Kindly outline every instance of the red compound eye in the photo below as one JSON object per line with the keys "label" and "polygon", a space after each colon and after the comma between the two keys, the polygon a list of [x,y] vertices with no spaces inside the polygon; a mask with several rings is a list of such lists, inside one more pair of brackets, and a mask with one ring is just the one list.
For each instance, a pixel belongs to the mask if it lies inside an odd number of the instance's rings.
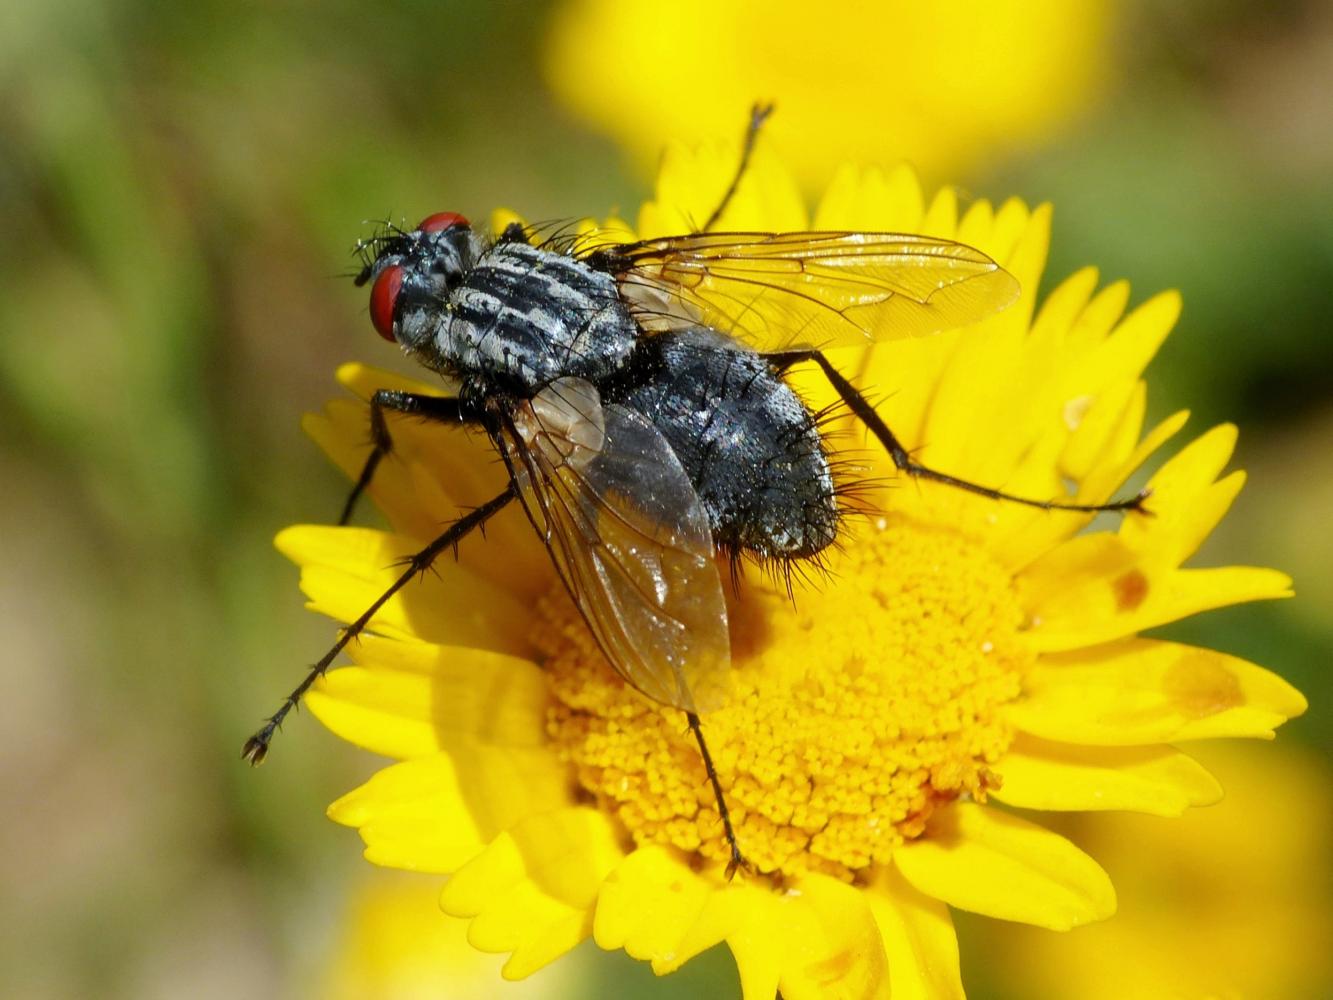
{"label": "red compound eye", "polygon": [[404,269],[401,265],[391,265],[378,275],[372,288],[370,300],[370,315],[375,328],[387,341],[394,342],[393,325],[396,302],[401,289]]}
{"label": "red compound eye", "polygon": [[442,231],[455,226],[469,226],[470,224],[466,218],[460,214],[451,212],[443,212],[430,215],[421,221],[417,228],[419,232],[430,233]]}

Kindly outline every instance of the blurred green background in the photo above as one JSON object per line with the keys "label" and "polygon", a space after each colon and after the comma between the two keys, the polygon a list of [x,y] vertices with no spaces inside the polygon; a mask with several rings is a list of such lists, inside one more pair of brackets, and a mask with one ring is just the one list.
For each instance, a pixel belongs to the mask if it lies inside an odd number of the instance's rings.
{"label": "blurred green background", "polygon": [[[499,204],[538,219],[632,210],[652,189],[642,161],[555,95],[549,50],[552,7],[537,3],[156,3],[149,0],[8,0],[0,14],[0,494],[4,528],[0,583],[10,651],[0,660],[0,926],[0,974],[7,995],[39,998],[295,996],[318,994],[352,887],[365,876],[355,836],[323,819],[324,806],[378,766],[303,718],[289,727],[272,763],[256,774],[238,760],[239,744],[332,636],[330,625],[303,611],[294,571],[270,547],[280,526],[335,517],[345,486],[299,431],[299,417],[333,393],[333,367],[349,358],[409,370],[369,329],[363,292],[343,278],[366,219],[412,220],[444,208],[482,219]],[[1185,316],[1150,372],[1153,415],[1191,407],[1193,431],[1235,419],[1250,486],[1196,562],[1275,565],[1297,577],[1297,600],[1214,612],[1169,631],[1264,663],[1305,690],[1313,707],[1280,736],[1316,775],[1309,792],[1327,808],[1333,595],[1333,11],[1326,3],[1156,2],[1107,7],[1106,79],[1041,135],[928,175],[978,196],[1053,200],[1057,212],[1047,286],[1087,262],[1134,283],[1134,302],[1165,286],[1183,289]],[[688,996],[735,989],[729,957],[712,953],[661,983],[623,956],[595,956],[585,944],[560,995]],[[964,973],[971,997],[1032,995],[986,954],[986,926],[962,920]],[[1326,965],[1280,996],[1330,996]],[[1308,871],[1327,922],[1328,862]],[[742,79],[727,111],[738,130],[750,98]],[[829,172],[847,154],[828,136]],[[868,108],[895,96],[861,93]]]}

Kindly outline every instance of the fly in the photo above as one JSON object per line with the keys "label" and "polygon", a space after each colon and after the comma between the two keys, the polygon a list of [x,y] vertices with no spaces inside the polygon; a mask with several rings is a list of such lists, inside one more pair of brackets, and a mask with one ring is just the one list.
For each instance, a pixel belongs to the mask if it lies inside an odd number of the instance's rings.
{"label": "fly", "polygon": [[965,244],[911,234],[845,231],[773,233],[712,231],[742,178],[767,108],[754,109],[737,173],[718,207],[698,232],[625,244],[544,241],[518,223],[490,241],[456,213],[432,214],[411,231],[394,230],[369,242],[357,285],[370,284],[370,316],[378,333],[460,388],[453,398],[381,389],[370,400],[371,452],[341,514],[344,524],[392,444],[386,412],[482,429],[509,472],[506,489],[457,521],[410,560],[401,576],[352,624],[244,748],[244,757],[257,765],[286,715],[391,596],[501,509],[518,500],[607,660],[625,681],[651,700],[683,711],[699,748],[731,852],[728,877],[745,864],[699,718],[725,701],[730,660],[728,619],[717,555],[792,563],[817,558],[836,538],[847,511],[818,421],[783,378],[793,365],[813,362],[902,473],[997,500],[1077,512],[1143,510],[1146,494],[1098,506],[1022,498],[917,464],[861,392],[827,360],[823,350],[961,327],[1003,309],[1020,295],[1017,281],[988,256]]}

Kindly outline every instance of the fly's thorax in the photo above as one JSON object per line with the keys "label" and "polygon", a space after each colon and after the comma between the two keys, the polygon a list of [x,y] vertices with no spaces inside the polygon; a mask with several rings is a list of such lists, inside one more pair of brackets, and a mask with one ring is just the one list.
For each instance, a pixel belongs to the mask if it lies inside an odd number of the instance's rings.
{"label": "fly's thorax", "polygon": [[626,364],[640,332],[620,298],[614,278],[572,257],[516,241],[503,240],[486,249],[450,291],[443,308],[432,318],[433,326],[413,333],[422,338],[417,354],[432,368],[479,378],[495,386],[531,394],[558,377],[577,377],[597,384]]}

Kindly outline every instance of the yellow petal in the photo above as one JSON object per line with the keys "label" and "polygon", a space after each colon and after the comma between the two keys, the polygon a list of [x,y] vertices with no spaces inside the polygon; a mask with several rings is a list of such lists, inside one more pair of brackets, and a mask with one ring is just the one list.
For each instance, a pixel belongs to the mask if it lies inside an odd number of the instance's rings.
{"label": "yellow petal", "polygon": [[571,949],[591,932],[593,907],[600,884],[623,856],[610,821],[604,814],[588,808],[565,808],[530,816],[493,840],[483,851],[452,877],[441,895],[441,906],[453,916],[474,918],[468,938],[480,951],[513,953],[503,972],[507,978],[521,978]]}
{"label": "yellow petal", "polygon": [[376,389],[385,388],[408,392],[419,392],[429,394],[445,394],[445,387],[438,382],[412,378],[357,362],[346,362],[339,366],[335,373],[336,381],[364,402],[368,402]]}
{"label": "yellow petal", "polygon": [[1211,569],[1177,569],[1170,558],[1172,542],[1164,539],[1161,547],[1131,548],[1121,537],[1103,532],[1074,538],[1027,567],[1015,582],[1029,621],[1027,633],[1030,642],[1040,651],[1062,651],[1104,643],[1213,608],[1252,601],[1290,596],[1290,579],[1284,574],[1264,568],[1226,567]]}
{"label": "yellow petal", "polygon": [[1063,344],[1067,333],[1090,300],[1099,279],[1099,274],[1096,268],[1086,266],[1062,281],[1046,296],[1033,322],[1032,338],[1042,341]]}
{"label": "yellow petal", "polygon": [[569,802],[569,777],[565,768],[546,750],[494,747],[460,739],[453,751],[396,764],[377,773],[366,783],[332,804],[328,814],[336,822],[357,828],[366,844],[366,859],[385,866],[445,873],[453,872],[476,856],[491,838],[534,814],[566,807]]}
{"label": "yellow petal", "polygon": [[[373,503],[385,516],[395,532],[424,540],[438,533],[437,526],[448,519],[453,508],[448,499],[437,493],[419,495],[413,487],[411,467],[401,462],[382,462],[362,504]],[[302,423],[303,430],[326,454],[352,483],[359,476],[369,453],[367,407],[354,400],[336,399],[329,402],[323,414],[305,414]],[[330,496],[326,512],[331,521],[345,500],[350,484],[336,496]],[[374,516],[362,509],[358,514],[362,519]]]}
{"label": "yellow petal", "polygon": [[886,173],[877,167],[861,168],[845,164],[837,170],[821,199],[812,225],[817,230],[855,230],[875,232],[917,232],[924,212],[924,199],[919,180],[911,168],[901,165]]}
{"label": "yellow petal", "polygon": [[364,666],[333,670],[307,694],[306,703],[321,722],[342,738],[377,753],[401,760],[448,749],[457,735],[472,737],[488,743],[513,746],[541,746],[544,742],[544,714],[549,691],[544,674],[529,660],[471,648],[443,646],[369,636],[351,647],[352,658]]}
{"label": "yellow petal", "polygon": [[[1009,339],[994,335],[990,328],[964,333],[939,379],[923,433],[925,445],[919,458],[923,463],[952,474],[984,483],[1004,482],[1012,456],[1028,440],[1032,415],[1025,399],[1015,402],[1013,388],[1022,358]],[[959,491],[949,489],[940,499],[956,500]],[[1007,416],[1004,420],[993,419],[1000,411]],[[1002,447],[1003,457],[995,454]]]}
{"label": "yellow petal", "polygon": [[999,811],[971,803],[959,802],[935,814],[924,836],[895,851],[894,861],[902,875],[918,890],[961,909],[1060,931],[1110,916],[1115,911],[1115,895],[1110,880],[1098,864],[1071,843],[1048,830]]}
{"label": "yellow petal", "polygon": [[[1052,212],[1051,204],[1044,203],[1031,210],[1019,199],[1010,199],[1002,208],[996,220],[996,231],[988,252],[1005,266],[1019,282],[1022,290],[1020,299],[1003,312],[1011,314],[1025,332],[1030,327],[1036,307],[1038,290],[1048,257]],[[1019,228],[1012,236],[1014,243],[1010,246],[1011,228]]]}
{"label": "yellow petal", "polygon": [[[996,210],[991,233],[987,237],[983,248],[986,253],[1012,271],[1011,265],[1020,242],[1029,236],[1034,213],[1030,212],[1025,202],[1016,197],[1010,197]],[[1049,210],[1049,206],[1040,206],[1037,211]]]}
{"label": "yellow petal", "polygon": [[379,870],[372,878],[361,880],[340,912],[330,922],[336,938],[312,972],[318,985],[310,992],[303,976],[302,994],[322,1000],[417,1000],[447,996],[448,1000],[537,1000],[576,995],[581,983],[580,970],[573,963],[562,964],[526,984],[503,983],[499,961],[478,951],[467,942],[467,922],[443,914],[438,904],[440,878]]}
{"label": "yellow petal", "polygon": [[[1033,454],[1033,444],[1053,418],[1057,407],[1031,392],[1016,403],[1012,386],[1050,384],[1051,352],[1036,349],[1026,336],[1032,303],[1022,297],[1018,303],[963,332],[952,345],[934,345],[947,353],[943,361],[921,367],[881,373],[898,389],[902,370],[914,371],[910,384],[924,381],[930,388],[924,426],[911,419],[890,425],[924,445],[918,458],[932,467],[985,484],[1049,496],[1062,491],[1051,457],[1056,445],[1048,446],[1045,455]],[[981,237],[983,249],[991,250],[998,224],[1013,229],[1022,223],[1017,245],[993,250],[1013,250],[1014,263],[1035,285],[1048,243],[1049,209],[1028,214],[1020,202],[1008,207],[994,220],[988,204],[979,201],[970,208],[959,230],[964,237]],[[980,500],[956,490],[923,483],[919,489],[922,516],[957,525],[961,531],[1003,535],[1009,522],[1029,521],[1032,512]],[[897,422],[892,399],[884,415]],[[1013,232],[1002,235],[1007,243],[1016,238]]]}
{"label": "yellow petal", "polygon": [[[876,168],[864,168],[844,162],[836,170],[831,180],[824,190],[816,207],[812,224],[814,230],[856,229],[862,224],[859,220],[864,218],[868,228],[879,228],[870,221],[885,216],[883,174]],[[873,192],[879,204],[873,207],[865,203]],[[864,206],[864,211],[857,211]]]}
{"label": "yellow petal", "polygon": [[990,252],[989,244],[995,221],[995,212],[989,200],[982,198],[969,205],[958,225],[956,237],[958,241],[981,249],[985,252]]}
{"label": "yellow petal", "polygon": [[959,948],[948,907],[938,900],[923,894],[911,886],[897,869],[891,867],[880,873],[867,895],[868,900],[884,941],[889,966],[892,1000],[964,1000],[959,963]]}
{"label": "yellow petal", "polygon": [[1042,657],[1025,681],[1023,697],[1006,709],[1010,721],[1023,731],[1047,740],[1103,746],[1134,746],[1195,739],[1234,737],[1272,737],[1274,727],[1306,710],[1307,702],[1297,690],[1273,673],[1238,658],[1207,649],[1156,640],[1130,639],[1096,648]]}
{"label": "yellow petal", "polygon": [[[1049,367],[1032,366],[1020,384],[1050,387],[1032,398],[1040,414],[1049,411],[1059,418],[1044,425],[1044,439],[1030,450],[1009,481],[1011,491],[1028,482],[1048,496],[1061,494],[1059,480],[1041,481],[1039,468],[1056,469],[1078,485],[1077,502],[1105,502],[1163,439],[1147,442],[1147,447],[1135,449],[1145,407],[1145,390],[1138,377],[1178,317],[1180,302],[1176,293],[1158,295],[1134,311],[1112,331],[1128,299],[1128,285],[1115,283],[1087,302],[1096,274],[1088,270],[1065,283],[1053,296],[1026,345],[1038,362],[1045,360]],[[1085,523],[1084,519],[1066,516],[1028,519],[1001,544],[1003,561],[1018,568],[1070,536]],[[1191,512],[1196,531],[1202,523],[1193,507],[1176,505]],[[1002,437],[997,444],[1009,447]]]}
{"label": "yellow petal", "polygon": [[1193,554],[1225,514],[1243,484],[1243,473],[1235,473],[1215,482],[1229,459],[1236,443],[1237,431],[1233,425],[1220,425],[1209,430],[1173,457],[1153,476],[1148,485],[1153,494],[1149,506],[1154,516],[1129,518],[1121,525],[1120,538],[1136,550],[1156,552],[1159,559],[1178,564]]}
{"label": "yellow petal", "polygon": [[[755,191],[755,207],[747,214],[745,201],[729,207],[725,218],[719,220],[715,227],[720,230],[728,227],[749,230],[800,231],[809,227],[809,214],[803,197],[794,177],[784,162],[761,148],[757,149],[741,185],[752,184]],[[733,154],[731,169],[735,169],[739,159]]]}
{"label": "yellow petal", "polygon": [[[521,655],[531,652],[525,633],[531,610],[512,594],[480,577],[445,554],[436,562],[436,573],[428,573],[406,585],[378,611],[371,624],[372,630],[385,635],[470,646]],[[301,588],[310,600],[308,607],[346,623],[357,618],[405,572],[401,562],[419,548],[412,540],[367,529],[318,526],[296,526],[280,532],[274,543],[283,554],[301,566]]]}
{"label": "yellow petal", "polygon": [[766,887],[736,883],[712,894],[682,943],[682,950],[691,956],[725,938],[735,957],[745,1000],[770,1000],[778,992],[788,1000],[888,998],[889,978],[883,942],[864,894],[860,890],[825,876],[806,876],[781,896]]}
{"label": "yellow petal", "polygon": [[[1075,476],[1073,465],[1062,464],[1062,470],[1068,475],[1081,481],[1080,498],[1088,502],[1103,502],[1112,498],[1113,491],[1122,489],[1125,482],[1160,448],[1183,428],[1189,417],[1188,411],[1179,411],[1161,422],[1135,443],[1116,441],[1132,429],[1132,436],[1137,439],[1146,402],[1145,384],[1140,381],[1130,402],[1131,412],[1121,416],[1120,424],[1112,432],[1100,455],[1090,453],[1079,457],[1087,460],[1081,465],[1082,473]],[[1123,457],[1116,461],[1116,455],[1123,451]],[[1122,449],[1125,443],[1132,444],[1128,449]],[[1071,441],[1078,437],[1077,431]]]}
{"label": "yellow petal", "polygon": [[[640,207],[637,230],[644,239],[699,231],[720,202],[736,172],[740,150],[730,143],[693,148],[678,143],[669,145],[662,159],[654,200]],[[761,146],[757,148],[726,211],[714,228],[720,231],[798,231],[807,228],[807,213],[800,193],[787,167]]]}
{"label": "yellow petal", "polygon": [[[877,344],[868,351],[865,365],[857,380],[858,387],[869,393],[879,413],[908,451],[920,448],[924,438],[923,427],[941,375],[961,337],[960,331],[947,331],[930,337],[908,338]],[[862,424],[849,422],[845,447],[856,450],[856,458],[867,457],[879,463],[885,475],[891,475],[888,460],[881,447],[870,439]],[[903,379],[903,372],[913,372],[911,379]]]}
{"label": "yellow petal", "polygon": [[[1013,386],[1041,384],[1040,369],[1050,366],[1050,360],[1023,348],[1026,332],[1020,316],[1007,310],[963,332],[937,381],[922,434],[923,446],[918,459],[934,468],[987,485],[1022,491],[1023,485],[1013,480],[1014,468],[1053,417],[1054,406],[1043,406],[1041,396],[1031,392],[1016,398]],[[955,524],[960,516],[977,523],[959,524],[961,531],[984,530],[998,518],[1029,514],[946,487],[941,490],[928,483],[921,488],[932,496],[931,518]],[[1058,489],[1051,461],[1036,469]]]}
{"label": "yellow petal", "polygon": [[[477,950],[494,954],[510,954],[500,973],[507,980],[522,979],[570,951],[587,936],[588,914],[583,910],[546,895],[530,882],[517,878],[494,893],[487,909],[468,923],[467,942]],[[442,906],[448,914],[450,907],[442,902]]]}
{"label": "yellow petal", "polygon": [[[1026,496],[1101,502],[1118,483],[1125,458],[1134,450],[1144,411],[1144,393],[1137,375],[1169,330],[1178,310],[1178,296],[1159,296],[1135,312],[1110,336],[1128,298],[1128,286],[1118,282],[1083,304],[1091,285],[1073,281],[1065,294],[1067,327],[1043,320],[1029,337],[1024,312],[1011,308],[985,322],[977,336],[962,339],[939,378],[923,437],[929,444],[921,453],[923,462],[972,480]],[[1045,515],[1020,506],[983,503],[958,491],[925,489],[929,499],[926,516],[991,539],[1004,562],[1021,565],[1079,531],[1089,519],[1069,514]],[[1050,215],[1037,211],[1028,227],[1040,263],[1046,244],[1042,227]],[[986,213],[975,206],[962,224],[976,231]],[[1069,498],[1061,472],[1080,487]],[[1015,402],[1013,385],[1035,387]]]}
{"label": "yellow petal", "polygon": [[958,201],[956,189],[950,187],[942,187],[932,200],[922,221],[921,234],[949,239],[956,238],[958,222]]}
{"label": "yellow petal", "polygon": [[[394,455],[380,463],[375,480],[398,467],[408,467],[416,478],[411,481],[416,493],[408,496],[408,503],[415,509],[444,499],[446,506],[429,508],[436,516],[421,536],[423,540],[435,537],[447,522],[457,517],[460,510],[476,506],[498,494],[506,479],[489,439],[482,433],[469,428],[454,428],[388,413],[394,444]],[[425,382],[357,363],[345,363],[338,368],[335,378],[365,405],[377,389],[383,388],[433,395],[452,395],[455,389],[423,369],[423,375],[435,381]],[[533,547],[531,530],[520,510],[502,513],[487,523],[486,536],[508,549],[511,539],[509,523],[510,514],[518,514],[523,530],[512,537],[527,542],[506,559],[489,562],[514,562],[524,571],[531,564],[544,567],[540,545]],[[342,467],[355,479],[368,452],[368,406],[338,400],[329,404],[328,411],[351,415],[342,419],[343,449],[351,442],[357,449],[355,462]],[[428,477],[430,491],[422,493],[422,477]],[[540,557],[532,561],[530,549],[537,551]],[[549,586],[549,576],[540,585]]]}
{"label": "yellow petal", "polygon": [[[504,487],[507,478],[486,435],[474,430],[423,421],[391,413],[386,416],[395,450],[380,462],[366,495],[386,515],[394,531],[424,543],[436,537],[464,512],[496,496]],[[338,378],[362,400],[333,400],[322,414],[307,414],[303,427],[352,481],[358,477],[370,452],[367,399],[379,388],[442,395],[446,388],[439,384],[430,386],[361,365],[343,365]],[[459,560],[482,576],[529,599],[546,591],[553,579],[545,551],[517,503],[491,519],[484,529],[459,547]],[[345,498],[334,498],[331,515]]]}
{"label": "yellow petal", "polygon": [[458,916],[474,916],[486,910],[492,901],[493,893],[519,881],[530,881],[545,894],[573,906],[590,909],[605,878],[624,857],[613,822],[605,814],[588,807],[546,808],[512,825],[489,846],[484,854],[455,875],[447,885],[443,898],[446,910]]}
{"label": "yellow petal", "polygon": [[471,923],[468,930],[468,942],[480,951],[511,954],[501,971],[505,979],[516,980],[525,978],[574,948],[588,936],[591,920],[587,911],[547,895],[531,882],[521,880],[505,891],[496,894],[487,907]]}
{"label": "yellow petal", "polygon": [[633,958],[652,961],[655,974],[661,975],[676,970],[689,956],[681,952],[680,944],[717,886],[694,872],[680,856],[659,846],[646,846],[633,851],[606,879],[599,892],[593,928],[594,939],[601,948],[609,950],[623,949]]}
{"label": "yellow petal", "polygon": [[1075,327],[1076,334],[1095,342],[1082,371],[1077,377],[1085,378],[1090,391],[1097,391],[1120,382],[1135,380],[1139,378],[1178,320],[1182,306],[1181,294],[1173,290],[1162,292],[1152,297],[1130,312],[1108,335],[1103,329],[1107,316],[1114,316],[1112,322],[1118,319],[1127,301],[1129,289],[1125,282],[1109,286],[1102,296],[1116,290],[1115,298],[1106,304],[1100,314],[1095,313],[1096,299]]}
{"label": "yellow petal", "polygon": [[496,208],[491,213],[489,220],[489,230],[492,238],[496,240],[512,224],[526,225],[526,220],[516,212],[507,208]]}
{"label": "yellow petal", "polygon": [[1167,746],[1093,747],[1051,742],[1020,734],[994,768],[1003,780],[1001,786],[991,792],[992,797],[1017,807],[1046,810],[1131,810],[1165,816],[1178,816],[1191,806],[1211,805],[1221,799],[1222,787],[1208,771],[1191,758]]}
{"label": "yellow petal", "polygon": [[366,845],[365,856],[371,863],[408,870],[445,874],[456,870],[483,850],[487,842],[462,796],[453,762],[442,755],[396,765],[379,771],[368,782],[334,802],[327,811],[333,821],[358,829]]}
{"label": "yellow petal", "polygon": [[1114,282],[1097,292],[1087,303],[1070,326],[1065,338],[1065,346],[1076,353],[1091,352],[1104,342],[1123,313],[1129,299],[1130,289],[1126,280]]}
{"label": "yellow petal", "polygon": [[[890,982],[887,958],[882,938],[865,894],[858,889],[832,878],[814,875],[802,878],[796,888],[806,911],[810,913],[817,929],[819,945],[816,955],[788,964],[778,987],[785,998],[817,1000],[857,1000],[889,997]],[[795,921],[786,928],[787,955],[796,956],[810,946],[810,939]]]}
{"label": "yellow petal", "polygon": [[[936,392],[940,374],[961,340],[957,331],[947,331],[932,337],[904,339],[882,343],[863,353],[860,365],[836,360],[838,368],[868,394],[898,439],[911,451],[922,443],[922,423]],[[922,227],[923,200],[919,182],[911,169],[900,166],[885,177],[877,170],[858,170],[848,167],[839,172],[817,214],[816,226],[835,228],[881,228],[892,231],[918,231],[949,235]],[[847,458],[872,465],[871,475],[894,474],[879,444],[870,442],[863,426],[849,418],[836,423],[835,430],[848,436],[838,442]],[[1036,250],[1045,258],[1040,219],[1023,230],[1015,254],[1020,258],[1015,266],[1024,271]],[[816,406],[832,401],[823,377],[807,378],[799,368],[795,373],[799,390]],[[950,191],[935,199],[935,224],[953,230],[956,200]],[[1019,201],[1005,216],[1006,227],[1012,227],[1027,212]],[[1023,314],[1027,307],[1021,300],[1000,315],[1006,317]],[[1001,252],[992,247],[981,247],[991,253]]]}
{"label": "yellow petal", "polygon": [[[1097,450],[1076,454],[1087,459],[1087,464],[1075,467],[1060,459],[1051,460],[1046,468],[1058,467],[1065,478],[1080,482],[1075,498],[1079,503],[1102,503],[1112,499],[1135,470],[1183,426],[1188,415],[1185,411],[1167,419],[1139,439],[1146,402],[1145,386],[1141,381],[1132,386],[1127,403],[1106,422],[1111,425],[1097,443]],[[998,538],[990,544],[998,561],[1018,576],[1038,558],[1065,543],[1089,522],[1086,518],[1070,514],[1052,515],[1034,511],[1035,516],[1023,522],[1005,538]],[[1084,416],[1084,421],[1065,442],[1071,444],[1080,438],[1087,423],[1114,409],[1119,394],[1103,393]],[[1047,461],[1048,452],[1038,445],[1026,461]]]}
{"label": "yellow petal", "polygon": [[1069,478],[1081,484],[1102,466],[1118,467],[1137,444],[1146,393],[1142,381],[1127,379],[1107,387],[1098,394],[1081,394],[1065,404],[1062,423],[1070,429],[1058,459],[1061,472]]}

